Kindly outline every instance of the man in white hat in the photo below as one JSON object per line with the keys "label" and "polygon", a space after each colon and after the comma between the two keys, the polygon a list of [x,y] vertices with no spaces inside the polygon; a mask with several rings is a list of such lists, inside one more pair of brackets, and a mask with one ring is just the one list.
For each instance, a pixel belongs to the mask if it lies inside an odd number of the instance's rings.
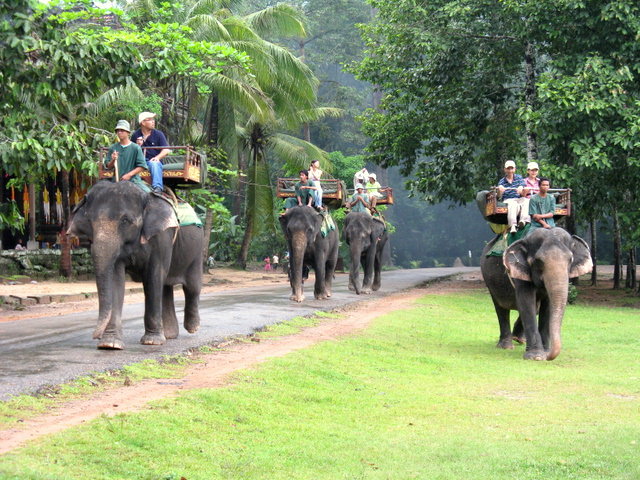
{"label": "man in white hat", "polygon": [[151,112],[143,112],[139,114],[138,120],[140,128],[133,133],[131,140],[142,147],[149,147],[144,149],[144,155],[146,159],[148,169],[151,174],[153,190],[159,192],[163,191],[163,175],[162,177],[163,166],[161,160],[170,153],[170,150],[165,148],[158,148],[169,146],[166,137],[162,131],[155,129],[155,120],[156,114]]}
{"label": "man in white hat", "polygon": [[104,160],[104,166],[111,170],[117,164],[116,174],[114,176],[114,180],[118,181],[122,180],[126,181],[128,180],[140,184],[144,183],[138,174],[146,169],[147,165],[142,150],[140,146],[132,142],[129,137],[131,128],[128,121],[124,120],[119,120],[115,128],[115,132],[118,138],[118,143],[113,144],[109,149]]}
{"label": "man in white hat", "polygon": [[354,190],[358,184],[362,184],[363,186],[366,182],[367,184],[368,176],[368,172],[366,168],[362,168],[362,169],[355,173],[353,182],[354,184]]}
{"label": "man in white hat", "polygon": [[367,175],[369,176],[368,181],[366,185],[366,191],[369,196],[371,203],[371,207],[373,210],[376,206],[378,199],[383,197],[384,195],[380,192],[381,186],[379,182],[377,182],[377,177],[375,173],[372,172]]}
{"label": "man in white hat", "polygon": [[357,184],[353,195],[350,199],[346,204],[347,208],[349,208],[351,212],[366,212],[370,214],[369,208],[370,204],[369,201],[369,197],[364,191],[364,186],[361,184]]}
{"label": "man in white hat", "polygon": [[498,182],[498,197],[503,199],[506,204],[508,209],[507,220],[510,227],[510,233],[516,233],[518,226],[523,228],[526,223],[530,223],[529,208],[529,200],[525,197],[526,193],[524,180],[520,175],[515,173],[516,166],[514,161],[509,160],[505,162],[504,168],[505,176]]}

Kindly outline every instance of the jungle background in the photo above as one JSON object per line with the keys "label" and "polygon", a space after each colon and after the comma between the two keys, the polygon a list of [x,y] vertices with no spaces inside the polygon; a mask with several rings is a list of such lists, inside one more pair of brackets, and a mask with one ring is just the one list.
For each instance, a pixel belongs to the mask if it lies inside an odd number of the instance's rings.
{"label": "jungle background", "polygon": [[[505,159],[515,159],[522,174],[527,161],[536,160],[555,185],[573,189],[574,210],[564,227],[590,241],[596,263],[614,263],[614,285],[635,288],[635,256],[639,238],[637,185],[640,178],[639,139],[640,9],[633,1],[431,1],[298,0],[281,3],[268,1],[192,0],[174,4],[153,0],[102,3],[7,0],[0,7],[0,84],[0,163],[0,226],[3,248],[13,248],[18,240],[37,240],[43,190],[60,193],[57,225],[62,250],[70,248],[63,232],[75,199],[96,175],[96,148],[114,143],[113,127],[120,117],[135,122],[139,111],[158,112],[158,126],[173,144],[190,144],[209,157],[207,185],[183,194],[202,213],[209,238],[207,251],[219,262],[232,262],[240,266],[286,250],[277,220],[282,204],[274,195],[277,177],[292,176],[318,158],[324,171],[351,186],[353,174],[364,166],[377,173],[381,184],[393,187],[396,203],[384,212],[392,227],[390,265],[407,268],[451,265],[456,258],[477,266],[483,245],[492,235],[473,202],[476,192],[498,183]],[[71,271],[62,261],[62,274]]]}

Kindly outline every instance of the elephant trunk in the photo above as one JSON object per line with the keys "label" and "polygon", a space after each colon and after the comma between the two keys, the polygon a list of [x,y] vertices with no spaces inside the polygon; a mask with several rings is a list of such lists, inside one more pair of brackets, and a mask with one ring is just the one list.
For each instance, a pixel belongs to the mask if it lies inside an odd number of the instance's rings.
{"label": "elephant trunk", "polygon": [[99,312],[97,326],[93,333],[93,338],[98,339],[102,337],[104,332],[112,318],[114,307],[113,303],[115,294],[114,276],[118,252],[117,238],[102,231],[98,230],[100,232],[94,238],[94,242],[92,246],[92,254],[96,275],[96,283],[98,292],[99,306]]}
{"label": "elephant trunk", "polygon": [[304,257],[307,246],[307,237],[304,231],[296,231],[292,233],[291,242],[292,250],[290,254],[290,269],[292,293],[292,297],[291,299],[297,302],[301,302],[304,300],[302,282],[304,261]]}
{"label": "elephant trunk", "polygon": [[549,282],[545,281],[545,287],[547,292],[549,303],[549,317],[548,321],[549,337],[549,352],[547,356],[547,360],[554,360],[560,353],[562,345],[561,340],[561,329],[563,317],[567,301],[568,293],[568,279],[566,271],[564,275],[557,275],[553,276],[554,279]]}
{"label": "elephant trunk", "polygon": [[362,249],[358,241],[352,240],[350,245],[351,265],[349,277],[351,277],[349,281],[355,290],[356,294],[360,294],[362,286],[359,280],[359,274],[361,259],[361,255]]}

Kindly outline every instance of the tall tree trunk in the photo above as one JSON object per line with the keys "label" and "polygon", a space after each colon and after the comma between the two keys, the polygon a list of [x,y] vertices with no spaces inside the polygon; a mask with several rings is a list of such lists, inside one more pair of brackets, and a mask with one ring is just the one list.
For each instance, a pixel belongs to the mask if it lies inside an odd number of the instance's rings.
{"label": "tall tree trunk", "polygon": [[248,211],[247,216],[246,227],[241,247],[237,258],[236,265],[241,267],[246,270],[248,254],[254,227],[254,215]]}
{"label": "tall tree trunk", "polygon": [[597,224],[596,220],[591,220],[590,225],[591,247],[591,255],[593,266],[591,274],[591,286],[597,286]]}
{"label": "tall tree trunk", "polygon": [[[535,71],[536,63],[534,45],[527,41],[525,48],[525,104],[529,112],[534,112],[536,108],[536,75]],[[538,157],[537,137],[531,121],[527,121],[526,125],[527,147],[527,158],[529,162],[537,161]]]}
{"label": "tall tree trunk", "polygon": [[625,284],[625,288],[631,289],[635,289],[636,285],[636,254],[635,247],[628,249],[627,256],[627,268]]}
{"label": "tall tree trunk", "polygon": [[[305,48],[306,44],[304,39],[300,39],[298,43],[299,43],[299,58],[302,63],[306,63],[306,53]],[[302,126],[303,130],[303,136],[304,140],[310,143],[311,141],[310,130],[310,126],[308,122],[304,122]]]}
{"label": "tall tree trunk", "polygon": [[219,98],[216,93],[212,93],[209,98],[207,112],[205,122],[206,141],[209,146],[216,147],[218,146],[219,134],[219,107]]}
{"label": "tall tree trunk", "polygon": [[36,212],[37,208],[36,199],[36,188],[34,184],[30,184],[28,188],[29,196],[30,209],[29,210],[29,241],[28,246],[36,245]]}
{"label": "tall tree trunk", "polygon": [[239,219],[242,215],[242,210],[243,200],[246,196],[246,182],[242,179],[246,179],[247,168],[247,164],[245,152],[243,150],[239,150],[238,155],[238,170],[239,176],[235,181],[236,187],[233,198],[232,203],[231,213]]}
{"label": "tall tree trunk", "polygon": [[613,289],[620,289],[622,277],[622,266],[621,231],[617,211],[614,207],[613,212],[613,233],[614,237],[613,242],[614,252],[614,266],[613,285]]}
{"label": "tall tree trunk", "polygon": [[62,228],[60,232],[60,246],[61,250],[60,267],[60,273],[63,277],[70,278],[72,273],[71,256],[71,245],[67,234],[68,224],[70,216],[69,185],[69,171],[60,171],[62,201],[63,217]]}

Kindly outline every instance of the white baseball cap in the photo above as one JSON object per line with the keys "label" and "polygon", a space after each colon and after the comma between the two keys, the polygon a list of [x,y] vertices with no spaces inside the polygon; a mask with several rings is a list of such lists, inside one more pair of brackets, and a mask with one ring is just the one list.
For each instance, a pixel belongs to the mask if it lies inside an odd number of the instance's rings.
{"label": "white baseball cap", "polygon": [[512,160],[507,160],[504,165],[504,169],[505,168],[511,167],[516,168],[516,165],[514,161]]}
{"label": "white baseball cap", "polygon": [[536,162],[529,162],[527,166],[527,170],[539,169],[538,163]]}
{"label": "white baseball cap", "polygon": [[149,118],[155,118],[156,116],[156,114],[151,112],[143,112],[139,114],[138,118],[138,122],[141,123],[145,120]]}

